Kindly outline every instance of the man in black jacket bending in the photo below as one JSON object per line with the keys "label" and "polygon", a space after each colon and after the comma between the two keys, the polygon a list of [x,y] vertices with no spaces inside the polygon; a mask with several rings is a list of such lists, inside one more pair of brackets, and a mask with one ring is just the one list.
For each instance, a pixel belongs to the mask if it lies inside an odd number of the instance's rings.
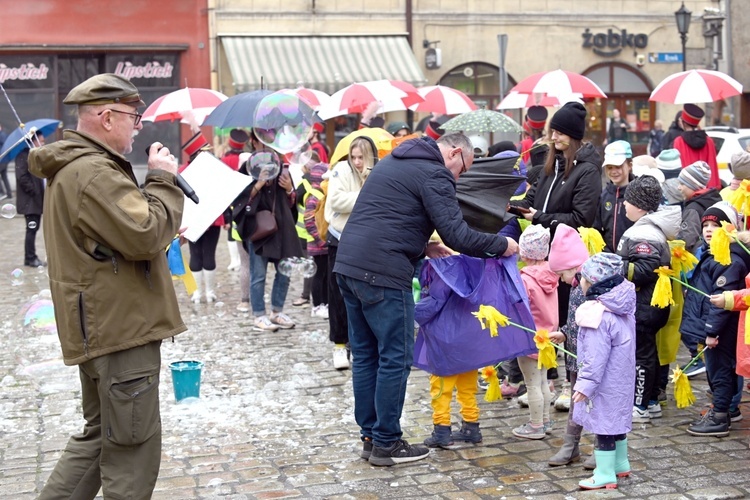
{"label": "man in black jacket bending", "polygon": [[374,465],[386,466],[423,459],[428,455],[428,447],[408,444],[403,438],[399,421],[403,407],[407,382],[413,359],[414,331],[414,306],[411,285],[416,262],[423,256],[434,258],[450,255],[448,248],[438,243],[427,243],[435,229],[447,246],[464,254],[477,257],[496,257],[517,253],[518,245],[513,239],[472,230],[463,219],[456,197],[455,180],[473,164],[473,148],[468,138],[462,134],[448,134],[435,141],[428,137],[406,141],[376,165],[362,189],[340,240],[334,271],[346,305],[349,322],[349,334],[353,363],[352,371],[356,421],[360,427],[363,449],[361,456]]}

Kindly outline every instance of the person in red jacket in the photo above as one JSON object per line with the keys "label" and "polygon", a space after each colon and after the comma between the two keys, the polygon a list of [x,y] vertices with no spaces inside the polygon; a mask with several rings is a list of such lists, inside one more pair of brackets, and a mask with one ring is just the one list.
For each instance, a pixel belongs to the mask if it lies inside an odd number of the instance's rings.
{"label": "person in red jacket", "polygon": [[531,155],[530,150],[536,142],[544,136],[544,129],[548,115],[547,109],[542,106],[532,106],[528,108],[523,126],[524,132],[524,138],[519,144],[519,153],[521,153],[523,161],[528,165],[530,164]]}
{"label": "person in red jacket", "polygon": [[714,142],[707,136],[706,132],[699,128],[699,123],[705,114],[704,110],[695,104],[687,103],[683,108],[681,119],[683,131],[682,136],[675,138],[673,148],[679,150],[683,168],[693,164],[698,161],[704,161],[709,165],[711,174],[707,188],[721,189],[721,180],[719,175]]}

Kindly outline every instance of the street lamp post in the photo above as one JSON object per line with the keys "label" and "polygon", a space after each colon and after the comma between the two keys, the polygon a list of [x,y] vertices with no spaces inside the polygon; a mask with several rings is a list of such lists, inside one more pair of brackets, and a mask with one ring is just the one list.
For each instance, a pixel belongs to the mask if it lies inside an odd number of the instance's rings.
{"label": "street lamp post", "polygon": [[681,7],[674,13],[679,34],[680,34],[682,46],[682,68],[684,72],[686,69],[686,50],[687,32],[688,34],[691,20],[691,11],[686,9],[683,0]]}

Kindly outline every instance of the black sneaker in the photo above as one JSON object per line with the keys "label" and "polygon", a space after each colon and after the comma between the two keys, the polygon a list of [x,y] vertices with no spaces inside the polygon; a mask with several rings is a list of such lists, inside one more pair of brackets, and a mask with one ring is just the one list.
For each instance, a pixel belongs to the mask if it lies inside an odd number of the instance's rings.
{"label": "black sneaker", "polygon": [[700,420],[688,426],[687,432],[693,435],[704,436],[726,437],[729,433],[729,421],[728,414],[715,412],[712,407]]}
{"label": "black sneaker", "polygon": [[728,415],[730,422],[738,422],[742,420],[743,416],[738,406],[737,408],[731,409],[730,407]]}
{"label": "black sneaker", "polygon": [[368,460],[370,457],[372,453],[373,447],[372,439],[370,438],[364,438],[363,441],[363,446],[361,454],[360,452],[360,457],[366,460]]}
{"label": "black sneaker", "polygon": [[421,445],[410,445],[406,440],[398,440],[388,448],[373,446],[372,452],[369,458],[369,463],[376,466],[391,466],[397,464],[411,462],[426,458],[429,454],[429,448]]}

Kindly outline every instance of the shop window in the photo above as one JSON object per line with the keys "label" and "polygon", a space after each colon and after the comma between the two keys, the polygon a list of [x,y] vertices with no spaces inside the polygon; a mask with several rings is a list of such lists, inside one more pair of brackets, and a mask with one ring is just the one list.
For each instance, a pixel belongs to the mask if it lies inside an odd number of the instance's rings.
{"label": "shop window", "polygon": [[607,99],[587,100],[588,117],[587,138],[596,145],[605,145],[607,141],[607,133],[615,109],[619,111],[620,115],[628,124],[626,139],[632,146],[634,155],[645,154],[649,133],[653,119],[654,105],[648,101],[651,91],[649,82],[641,72],[629,66],[618,63],[603,63],[587,69],[583,74],[595,82],[608,95]]}

